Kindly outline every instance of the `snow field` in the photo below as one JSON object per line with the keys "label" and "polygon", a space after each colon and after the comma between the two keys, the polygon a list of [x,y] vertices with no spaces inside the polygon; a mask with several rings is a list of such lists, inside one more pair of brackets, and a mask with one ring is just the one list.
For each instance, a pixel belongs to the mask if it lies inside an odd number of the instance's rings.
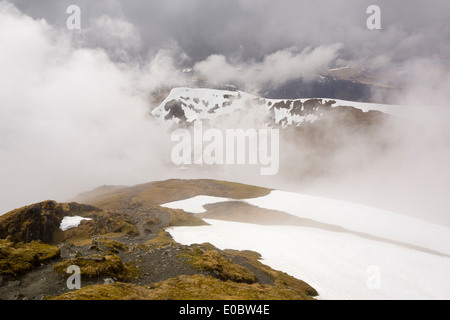
{"label": "snow field", "polygon": [[[206,219],[210,226],[192,227],[175,227],[167,229],[177,242],[187,244],[209,242],[221,249],[253,250],[262,254],[262,262],[275,269],[283,271],[312,285],[319,293],[319,299],[450,299],[450,259],[447,255],[450,251],[450,229],[387,211],[352,203],[280,191],[274,191],[269,195],[259,198],[244,200],[250,204],[263,208],[283,211],[290,214],[346,228],[350,232],[336,232],[299,226],[271,226]],[[207,203],[208,199],[202,196],[163,205],[195,213],[202,211],[201,207]],[[377,240],[359,236],[353,232],[360,232],[370,236],[383,237]],[[210,201],[219,202],[228,199],[212,197]],[[442,254],[429,253],[426,249],[435,251]],[[390,240],[399,241],[399,244],[391,243]],[[418,250],[413,246],[423,248],[426,250]]]}

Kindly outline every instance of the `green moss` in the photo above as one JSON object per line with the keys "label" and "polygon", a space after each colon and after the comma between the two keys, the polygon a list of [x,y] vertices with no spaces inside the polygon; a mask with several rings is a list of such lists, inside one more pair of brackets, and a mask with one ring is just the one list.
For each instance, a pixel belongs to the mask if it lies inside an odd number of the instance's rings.
{"label": "green moss", "polygon": [[80,267],[81,275],[89,278],[93,278],[101,276],[109,276],[124,280],[131,278],[136,272],[132,266],[124,264],[118,256],[114,255],[108,255],[104,256],[98,255],[90,255],[92,256],[78,257],[79,258],[65,260],[55,265],[54,269],[56,273],[67,275],[66,271],[69,266],[74,265]]}
{"label": "green moss", "polygon": [[236,282],[252,283],[256,282],[256,276],[248,269],[235,263],[223,256],[218,252],[214,250],[204,250],[199,247],[187,251],[185,255],[188,259],[189,264],[194,268],[203,271],[207,271],[217,275],[219,279],[224,281],[229,280]]}
{"label": "green moss", "polygon": [[0,275],[5,275],[15,277],[30,271],[44,263],[46,263],[60,256],[60,248],[34,241],[29,243],[14,243],[8,240],[0,240]]}
{"label": "green moss", "polygon": [[131,284],[117,283],[110,285],[97,285],[84,287],[79,290],[67,293],[57,297],[49,297],[50,300],[160,300],[165,300],[169,299],[176,300],[311,300],[311,298],[289,289],[276,287],[268,285],[238,283],[231,281],[222,281],[212,277],[197,274],[199,275],[188,276],[184,275],[153,284],[147,287],[137,286]]}
{"label": "green moss", "polygon": [[147,245],[151,245],[164,246],[174,244],[176,243],[173,239],[171,235],[163,229],[159,229],[157,233],[156,237],[150,240],[145,243]]}
{"label": "green moss", "polygon": [[139,235],[139,231],[137,230],[136,226],[131,223],[127,221],[122,221],[117,221],[114,226],[113,226],[111,231],[114,232],[119,232],[125,234],[123,235],[132,236],[137,236]]}
{"label": "green moss", "polygon": [[289,289],[283,289],[268,285],[240,283],[232,281],[222,281],[209,276],[199,275],[192,276],[181,276],[158,283],[151,286],[153,293],[153,299],[195,300],[301,300],[309,298]]}
{"label": "green moss", "polygon": [[148,289],[131,284],[117,282],[117,283],[110,285],[95,285],[87,286],[75,291],[69,292],[60,296],[50,296],[45,298],[45,300],[134,300],[138,298],[143,298],[148,295]]}
{"label": "green moss", "polygon": [[117,254],[121,252],[119,251],[126,251],[130,248],[128,246],[116,240],[103,237],[99,237],[97,238],[96,239],[92,241],[91,245],[95,247],[100,251],[111,254]]}

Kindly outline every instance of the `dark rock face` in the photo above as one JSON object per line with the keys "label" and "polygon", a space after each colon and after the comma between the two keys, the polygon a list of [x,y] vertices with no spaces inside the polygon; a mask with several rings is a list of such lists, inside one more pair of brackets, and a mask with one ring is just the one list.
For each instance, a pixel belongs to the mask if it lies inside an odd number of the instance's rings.
{"label": "dark rock face", "polygon": [[274,118],[274,109],[286,109],[292,115],[304,116],[311,115],[319,115],[330,110],[332,105],[337,102],[332,100],[330,101],[325,101],[324,103],[322,99],[309,99],[303,102],[300,100],[283,100],[274,104],[270,109],[272,113],[272,117]]}
{"label": "dark rock face", "polygon": [[29,242],[38,240],[47,243],[52,243],[54,232],[57,231],[64,216],[71,216],[97,210],[99,210],[89,205],[81,205],[76,203],[60,204],[53,201],[42,202],[14,210],[0,217],[0,239],[6,239],[17,242]]}
{"label": "dark rock face", "polygon": [[166,115],[165,120],[166,120],[174,118],[177,118],[183,121],[187,121],[187,120],[186,116],[182,107],[182,101],[173,100],[168,102],[165,106],[165,110],[167,110],[170,112]]}
{"label": "dark rock face", "polygon": [[30,206],[15,210],[2,216],[0,220],[0,238],[5,238],[14,241],[30,242],[36,240],[40,240],[44,242],[50,242],[51,240],[53,231],[58,228],[63,217],[63,213],[62,210],[58,210],[56,202],[51,201],[38,203]]}

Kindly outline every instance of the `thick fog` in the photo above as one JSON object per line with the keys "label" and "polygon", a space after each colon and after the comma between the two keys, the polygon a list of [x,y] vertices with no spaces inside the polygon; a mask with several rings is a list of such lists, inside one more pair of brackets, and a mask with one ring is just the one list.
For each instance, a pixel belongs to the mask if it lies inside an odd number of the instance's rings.
{"label": "thick fog", "polygon": [[[212,177],[293,190],[365,203],[450,225],[448,192],[450,175],[449,117],[450,81],[449,73],[450,29],[448,21],[449,3],[442,1],[304,1],[228,0],[152,1],[118,0],[84,1],[19,0],[0,2],[0,212],[47,199],[65,201],[79,193],[105,184],[129,185],[175,177]],[[297,77],[309,79],[331,68],[348,65],[377,70],[384,75],[383,81],[396,84],[397,95],[386,97],[393,103],[406,106],[405,119],[390,121],[376,132],[396,145],[384,154],[371,155],[370,140],[351,140],[329,160],[335,163],[364,163],[360,168],[306,181],[292,179],[289,175],[263,177],[246,168],[223,172],[174,170],[170,163],[170,134],[153,120],[150,114],[152,94],[171,87],[192,85],[192,78],[182,69],[191,68],[206,86],[221,86],[232,83],[253,94],[259,94],[264,86],[275,87]],[[298,150],[288,141],[282,141],[280,152],[282,158],[290,158],[297,167],[316,161],[306,156],[309,150]],[[381,30],[368,30],[366,7],[375,3],[381,7]],[[67,30],[68,5],[78,5],[81,10],[81,30]],[[374,89],[373,96],[387,94]]]}

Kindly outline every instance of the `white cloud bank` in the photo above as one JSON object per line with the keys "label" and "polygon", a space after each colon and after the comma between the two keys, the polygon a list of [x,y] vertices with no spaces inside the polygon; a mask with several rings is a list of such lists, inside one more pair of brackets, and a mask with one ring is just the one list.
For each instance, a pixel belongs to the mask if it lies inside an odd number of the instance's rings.
{"label": "white cloud bank", "polygon": [[229,83],[238,83],[243,89],[252,93],[257,93],[263,85],[270,85],[274,86],[282,84],[288,80],[300,77],[308,78],[314,76],[326,70],[335,61],[342,46],[341,44],[333,44],[335,45],[321,46],[314,48],[307,47],[301,51],[294,47],[280,50],[265,56],[261,62],[245,63],[227,61],[225,55],[211,55],[205,60],[195,64],[194,69],[199,75],[209,83],[216,86],[225,85]]}
{"label": "white cloud bank", "polygon": [[[1,212],[48,198],[64,201],[82,191],[104,184],[131,184],[158,178],[164,160],[165,140],[160,138],[163,132],[150,121],[147,98],[148,92],[165,81],[164,75],[154,62],[161,60],[155,53],[156,60],[151,59],[142,66],[136,66],[113,63],[103,49],[76,48],[71,41],[71,34],[66,30],[58,30],[50,26],[43,20],[35,20],[21,13],[3,1],[0,5],[0,55],[1,72],[0,77],[0,176]],[[157,74],[158,82],[142,82],[152,78]],[[166,59],[166,65],[162,66],[166,71],[172,61]]]}
{"label": "white cloud bank", "polygon": [[[170,162],[170,137],[164,138],[165,132],[151,121],[149,94],[161,88],[188,85],[191,79],[179,71],[181,66],[190,59],[175,41],[168,41],[165,47],[149,51],[148,56],[134,55],[143,46],[141,31],[126,19],[101,15],[80,30],[71,31],[50,24],[44,19],[35,19],[21,12],[9,2],[0,2],[0,47],[5,49],[0,51],[0,103],[0,193],[2,197],[0,212],[5,212],[14,208],[46,199],[65,201],[80,192],[105,184],[133,184],[172,177],[165,164]],[[267,55],[262,61],[248,64],[228,62],[224,56],[215,55],[195,64],[195,69],[212,84],[238,80],[247,88],[257,90],[263,84],[281,82],[298,75],[309,76],[336,58],[340,45],[301,49],[290,48]]]}

